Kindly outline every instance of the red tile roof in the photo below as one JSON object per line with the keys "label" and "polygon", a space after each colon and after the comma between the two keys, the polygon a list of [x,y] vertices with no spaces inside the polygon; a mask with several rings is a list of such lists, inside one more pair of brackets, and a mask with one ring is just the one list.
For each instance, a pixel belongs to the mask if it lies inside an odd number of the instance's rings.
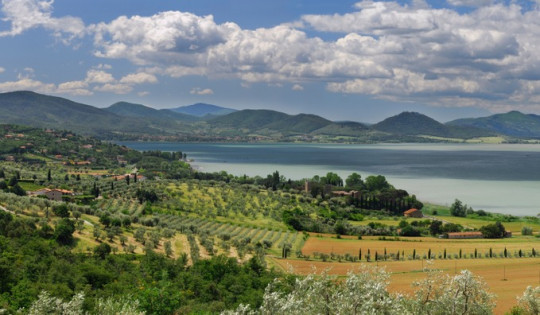
{"label": "red tile roof", "polygon": [[409,214],[419,211],[419,210],[415,208],[411,208],[413,209],[410,209],[404,212],[404,214]]}

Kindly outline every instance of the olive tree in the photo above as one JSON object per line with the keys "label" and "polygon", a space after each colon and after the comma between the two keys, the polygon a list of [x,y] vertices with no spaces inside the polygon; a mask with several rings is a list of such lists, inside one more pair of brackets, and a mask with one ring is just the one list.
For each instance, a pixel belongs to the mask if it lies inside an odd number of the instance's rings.
{"label": "olive tree", "polygon": [[324,274],[320,276],[312,274],[302,279],[297,279],[292,288],[291,292],[287,294],[283,293],[278,289],[285,284],[278,280],[268,286],[264,294],[262,306],[256,310],[251,310],[248,306],[240,305],[236,311],[229,311],[224,314],[398,314],[406,312],[400,295],[391,295],[386,289],[390,274],[381,269],[362,267],[359,273],[349,273],[347,279],[343,282],[338,281],[337,278]]}
{"label": "olive tree", "polygon": [[387,291],[389,275],[384,269],[362,267],[358,273],[349,273],[345,281],[340,281],[324,273],[320,276],[312,274],[296,280],[292,287],[284,290],[290,293],[283,293],[283,288],[287,288],[287,284],[278,280],[268,286],[264,294],[262,307],[253,310],[249,306],[241,305],[234,311],[227,311],[222,314],[371,314],[460,314],[464,315],[491,314],[494,307],[494,296],[485,290],[485,283],[466,269],[456,276],[444,276],[439,272],[429,272],[426,279],[415,284],[418,288],[415,295],[409,298],[396,294],[392,294]]}

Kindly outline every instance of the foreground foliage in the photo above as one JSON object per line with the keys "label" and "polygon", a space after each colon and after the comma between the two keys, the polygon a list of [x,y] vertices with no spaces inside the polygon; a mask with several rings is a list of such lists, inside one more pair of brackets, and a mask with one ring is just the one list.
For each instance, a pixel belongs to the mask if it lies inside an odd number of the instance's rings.
{"label": "foreground foliage", "polygon": [[[227,308],[235,307],[240,303],[261,305],[264,288],[279,274],[264,269],[256,258],[243,265],[238,264],[235,259],[219,256],[197,262],[188,267],[186,257],[182,256],[177,259],[171,259],[150,250],[144,255],[81,254],[73,253],[70,247],[55,240],[43,227],[39,227],[30,219],[22,219],[0,210],[0,308],[12,313],[22,308],[30,310],[35,309],[37,313],[68,313],[51,311],[41,312],[40,310],[62,309],[66,307],[78,307],[77,299],[65,305],[60,299],[67,300],[78,294],[84,294],[83,310],[90,311],[101,305],[112,307],[124,299],[136,300],[140,303],[139,311],[162,314],[202,312],[217,312]],[[34,300],[50,301],[43,304],[33,305]]]}
{"label": "foreground foliage", "polygon": [[[459,274],[452,277],[443,275],[436,271],[430,271],[426,279],[415,284],[418,288],[415,295],[411,297],[389,293],[387,289],[389,274],[383,269],[362,267],[358,273],[349,273],[345,281],[340,281],[336,278],[323,274],[319,276],[312,274],[302,279],[297,279],[295,283],[288,288],[286,283],[276,281],[267,287],[265,292],[263,304],[258,308],[253,309],[249,306],[241,305],[234,311],[229,311],[222,313],[227,315],[240,314],[413,314],[491,314],[495,305],[494,296],[487,291],[485,283],[466,269]],[[527,291],[526,296],[532,296]],[[527,306],[532,304],[526,301]]]}

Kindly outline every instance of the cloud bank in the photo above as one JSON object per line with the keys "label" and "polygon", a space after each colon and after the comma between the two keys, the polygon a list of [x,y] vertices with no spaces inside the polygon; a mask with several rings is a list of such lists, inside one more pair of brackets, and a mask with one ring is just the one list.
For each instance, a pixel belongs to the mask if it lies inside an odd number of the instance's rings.
{"label": "cloud bank", "polygon": [[[80,92],[85,89],[127,94],[135,84],[156,83],[158,75],[176,78],[187,76],[204,76],[215,79],[230,78],[239,79],[246,83],[292,84],[295,91],[302,91],[312,81],[323,82],[330,92],[369,95],[376,98],[407,102],[411,101],[438,106],[477,106],[496,111],[511,109],[517,106],[521,108],[540,109],[540,54],[536,53],[540,45],[540,11],[536,5],[525,8],[513,3],[506,4],[487,0],[448,0],[449,8],[432,8],[426,2],[419,0],[409,4],[365,0],[357,3],[349,13],[341,14],[300,16],[299,20],[269,28],[243,29],[233,22],[217,24],[212,16],[198,16],[188,12],[168,11],[149,16],[121,16],[111,21],[85,26],[80,19],[72,17],[51,17],[52,1],[4,0],[2,10],[11,25],[11,30],[1,32],[0,36],[17,35],[30,28],[40,27],[71,36],[87,34],[92,38],[95,56],[105,59],[126,59],[141,70],[136,73],[127,75],[118,80],[106,75],[103,70],[87,73],[87,79],[60,86]],[[461,6],[473,8],[463,13],[455,8]],[[100,85],[88,89],[90,83]]]}

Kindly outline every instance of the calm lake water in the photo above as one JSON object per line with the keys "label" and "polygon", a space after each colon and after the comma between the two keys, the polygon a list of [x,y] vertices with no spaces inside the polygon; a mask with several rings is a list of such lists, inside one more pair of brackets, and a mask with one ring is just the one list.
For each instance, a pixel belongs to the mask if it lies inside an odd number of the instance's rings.
{"label": "calm lake water", "polygon": [[344,179],[352,172],[360,173],[364,179],[367,175],[380,174],[386,176],[390,183],[417,196],[421,200],[446,205],[450,204],[457,198],[476,209],[519,215],[537,215],[540,211],[540,145],[437,144],[385,144],[363,145],[289,144],[216,144],[124,142],[121,143],[137,150],[181,151],[187,154],[189,159],[194,159],[192,165],[202,170],[211,172],[224,170],[235,175],[265,176],[277,170],[285,177],[295,179],[309,178],[315,175],[323,175],[331,171],[340,174]]}

